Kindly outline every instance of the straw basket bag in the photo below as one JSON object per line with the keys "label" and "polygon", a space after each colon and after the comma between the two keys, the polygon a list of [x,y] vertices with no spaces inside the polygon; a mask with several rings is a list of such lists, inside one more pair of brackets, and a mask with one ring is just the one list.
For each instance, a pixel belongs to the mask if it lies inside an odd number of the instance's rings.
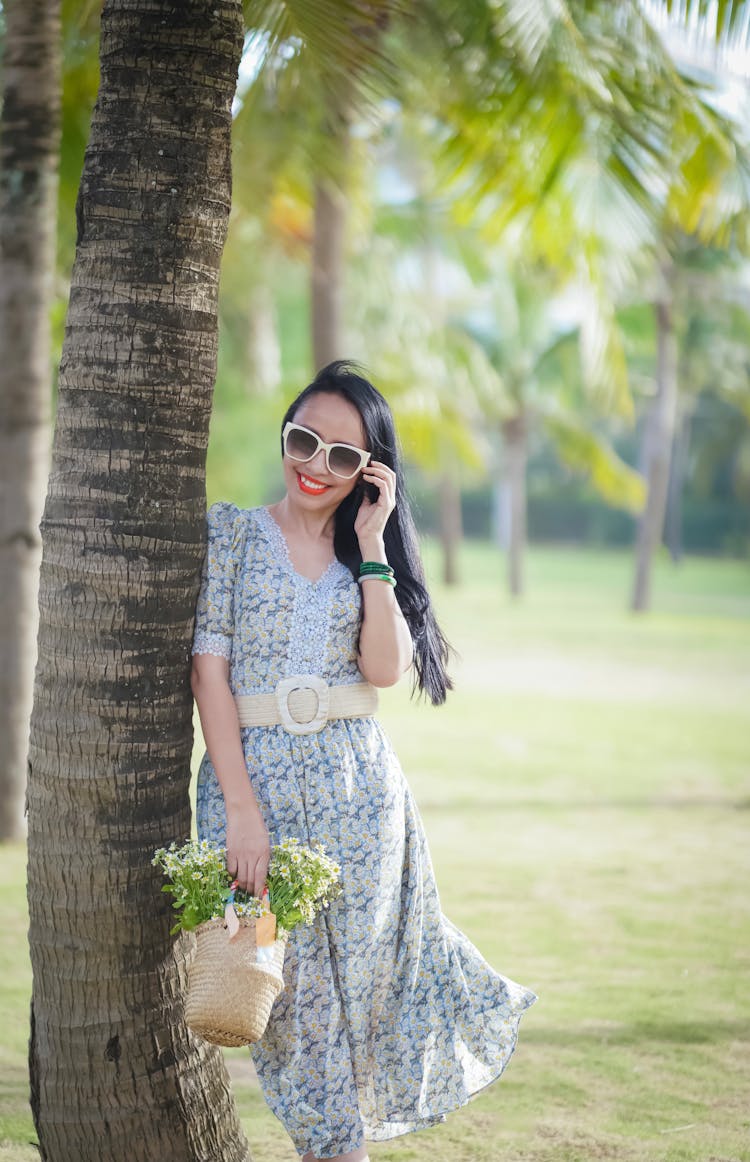
{"label": "straw basket bag", "polygon": [[231,940],[223,918],[206,921],[195,929],[196,951],[188,970],[185,1021],[188,1026],[207,1041],[221,1046],[236,1047],[258,1041],[265,1030],[274,1001],[284,987],[282,974],[286,935],[261,950],[261,960],[259,964],[256,940],[256,922],[254,918],[242,917],[239,921],[239,930]]}

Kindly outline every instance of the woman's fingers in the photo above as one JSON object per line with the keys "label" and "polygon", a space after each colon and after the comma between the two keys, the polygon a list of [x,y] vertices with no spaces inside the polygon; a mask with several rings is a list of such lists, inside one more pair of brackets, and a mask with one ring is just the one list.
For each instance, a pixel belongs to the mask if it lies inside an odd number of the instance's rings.
{"label": "woman's fingers", "polygon": [[255,866],[252,894],[260,900],[266,885],[267,870],[269,862],[267,858],[260,858]]}
{"label": "woman's fingers", "polygon": [[376,481],[386,484],[395,484],[395,474],[388,466],[377,464],[367,466],[363,471],[363,476],[368,477]]}
{"label": "woman's fingers", "polygon": [[261,897],[265,887],[269,861],[269,855],[242,857],[238,858],[228,852],[227,857],[227,869],[231,877],[237,880],[240,888],[259,898]]}
{"label": "woman's fingers", "polygon": [[378,490],[377,504],[379,508],[392,509],[395,504],[395,474],[388,467],[376,465],[373,471],[368,468],[364,470],[363,477],[367,482],[374,485]]}
{"label": "woman's fingers", "polygon": [[246,866],[240,858],[230,859],[228,854],[227,863],[227,869],[233,880],[236,880],[239,887],[244,888],[246,870]]}
{"label": "woman's fingers", "polygon": [[228,815],[226,844],[227,850],[226,864],[228,873],[238,881],[238,886],[249,893],[259,896],[263,889],[270,857],[270,843],[268,833],[262,818],[256,810],[244,815],[240,813]]}

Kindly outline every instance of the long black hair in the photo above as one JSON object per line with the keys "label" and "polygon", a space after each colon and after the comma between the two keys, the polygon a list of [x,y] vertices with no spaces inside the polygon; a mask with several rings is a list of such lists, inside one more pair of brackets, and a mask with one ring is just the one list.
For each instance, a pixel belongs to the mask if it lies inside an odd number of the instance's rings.
{"label": "long black hair", "polygon": [[[315,378],[292,402],[282,420],[282,431],[308,397],[320,393],[337,394],[352,403],[359,413],[372,459],[380,461],[392,469],[396,476],[395,506],[385,525],[384,540],[387,559],[393,568],[397,584],[395,594],[411,634],[415,650],[415,678],[412,691],[426,694],[435,705],[443,703],[453,683],[445,670],[452,650],[438,625],[426,586],[416,530],[406,492],[403,468],[391,409],[383,396],[361,373],[362,369],[354,362],[340,360],[331,363],[318,372]],[[360,480],[335,511],[334,550],[337,558],[350,569],[356,580],[362,558],[353,524],[363,498],[367,493],[374,502],[378,494],[377,487]]]}

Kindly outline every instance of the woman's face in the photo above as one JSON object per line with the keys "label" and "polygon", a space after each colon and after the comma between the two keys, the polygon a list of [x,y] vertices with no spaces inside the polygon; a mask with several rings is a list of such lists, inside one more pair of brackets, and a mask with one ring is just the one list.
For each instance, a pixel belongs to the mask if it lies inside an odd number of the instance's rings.
{"label": "woman's face", "polygon": [[[325,451],[321,448],[310,461],[301,462],[283,455],[283,466],[285,482],[290,499],[311,511],[318,509],[334,510],[355,487],[360,477],[360,471],[350,478],[343,478],[332,473],[327,469]],[[326,443],[340,442],[368,451],[363,425],[357,408],[342,396],[328,392],[317,392],[306,399],[293,415],[292,422],[302,425],[319,436]]]}

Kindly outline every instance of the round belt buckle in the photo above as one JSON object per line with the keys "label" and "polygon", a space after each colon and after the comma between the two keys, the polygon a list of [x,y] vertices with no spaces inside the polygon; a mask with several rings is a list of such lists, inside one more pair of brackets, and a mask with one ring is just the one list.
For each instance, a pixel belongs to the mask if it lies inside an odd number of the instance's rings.
{"label": "round belt buckle", "polygon": [[[289,733],[296,735],[304,735],[320,731],[327,721],[329,706],[329,686],[320,676],[312,674],[303,674],[280,680],[276,687],[275,692],[281,723]],[[301,722],[292,717],[289,707],[289,698],[292,692],[297,690],[312,689],[317,694],[317,707],[315,715],[309,721]]]}

